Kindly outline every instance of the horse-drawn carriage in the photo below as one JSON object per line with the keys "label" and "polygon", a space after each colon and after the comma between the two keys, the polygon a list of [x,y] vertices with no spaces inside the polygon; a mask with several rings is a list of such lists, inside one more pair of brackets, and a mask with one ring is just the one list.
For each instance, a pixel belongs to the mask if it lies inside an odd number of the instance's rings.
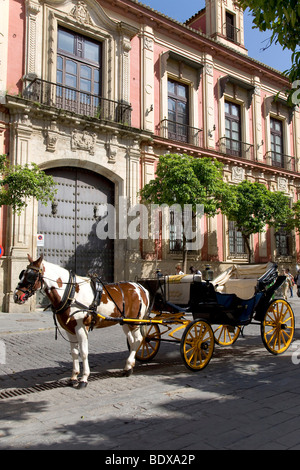
{"label": "horse-drawn carriage", "polygon": [[[202,280],[200,276],[168,276],[155,279],[142,279],[137,282],[122,282],[114,284],[103,284],[100,279],[83,278],[63,268],[44,261],[42,257],[35,261],[28,255],[30,265],[20,273],[20,280],[14,293],[15,303],[22,304],[39,289],[43,290],[50,302],[54,317],[67,333],[70,342],[73,361],[72,383],[77,381],[79,370],[79,352],[83,363],[83,372],[79,388],[85,387],[90,373],[88,361],[88,330],[121,324],[127,337],[130,351],[124,370],[127,376],[132,372],[136,359],[149,362],[157,353],[162,340],[180,343],[181,356],[188,369],[195,371],[202,370],[209,362],[213,354],[215,343],[222,345],[234,344],[243,328],[251,323],[260,324],[262,342],[270,353],[275,354],[283,353],[291,344],[294,333],[294,315],[291,307],[287,301],[274,295],[286,279],[285,276],[278,276],[277,265],[241,267],[233,266],[214,280]],[[163,338],[168,332],[168,339]]]}
{"label": "horse-drawn carriage", "polygon": [[[215,342],[219,345],[230,345],[234,343],[245,326],[252,324],[260,325],[261,337],[264,345],[269,352],[275,355],[285,352],[290,345],[294,334],[294,315],[290,304],[285,300],[276,296],[277,291],[286,280],[285,276],[278,276],[277,266],[270,263],[268,265],[246,266],[233,266],[214,280],[202,281],[201,276],[195,275],[158,277],[157,280],[144,279],[138,281],[149,290],[152,300],[152,307],[148,325],[143,327],[143,340],[136,354],[136,358],[141,361],[148,361],[154,358],[159,349],[161,341],[173,341],[180,342],[180,350],[182,358],[187,368],[196,371],[203,369],[209,362],[213,354]],[[163,337],[168,331],[170,339]]]}

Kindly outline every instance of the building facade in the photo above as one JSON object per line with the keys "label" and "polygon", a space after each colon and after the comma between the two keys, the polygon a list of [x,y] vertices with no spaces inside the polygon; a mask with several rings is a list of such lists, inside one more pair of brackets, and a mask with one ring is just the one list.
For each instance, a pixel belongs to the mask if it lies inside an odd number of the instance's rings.
{"label": "building facade", "polygon": [[[32,200],[20,216],[12,214],[9,208],[1,207],[0,241],[4,254],[0,259],[2,311],[17,310],[11,297],[20,273],[27,261],[27,252],[35,256],[43,253],[45,258],[83,275],[96,270],[106,282],[153,275],[157,269],[170,274],[181,257],[181,234],[176,232],[170,212],[168,223],[160,223],[158,238],[136,236],[138,214],[139,190],[155,176],[155,169],[160,155],[174,153],[217,159],[224,164],[224,180],[233,185],[245,179],[265,183],[269,189],[282,191],[296,202],[300,189],[300,116],[298,108],[288,106],[284,92],[289,84],[282,74],[248,57],[244,44],[243,12],[233,0],[207,0],[204,8],[182,24],[157,12],[135,0],[88,0],[84,1],[54,0],[1,0],[0,73],[0,146],[14,164],[34,163],[54,177],[58,189],[55,202],[45,208]],[[203,244],[189,253],[189,262],[201,269],[210,262],[217,273],[233,262],[248,262],[243,241],[232,223],[220,214],[214,218],[202,220]],[[299,254],[299,236],[282,230],[276,233],[272,229],[251,238],[256,264],[272,260],[293,267]],[[33,300],[27,308],[36,308]],[[130,233],[130,224],[136,228]]]}

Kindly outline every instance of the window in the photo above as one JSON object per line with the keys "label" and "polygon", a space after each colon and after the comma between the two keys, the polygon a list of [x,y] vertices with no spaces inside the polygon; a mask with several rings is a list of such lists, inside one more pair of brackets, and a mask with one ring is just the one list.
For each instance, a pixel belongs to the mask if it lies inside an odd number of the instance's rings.
{"label": "window", "polygon": [[279,229],[275,235],[276,244],[277,256],[289,256],[291,253],[291,237],[289,232],[283,227]]}
{"label": "window", "polygon": [[231,102],[225,101],[225,125],[226,147],[226,153],[230,155],[237,156],[241,156],[241,133],[240,106],[236,104]]}
{"label": "window", "polygon": [[246,254],[245,243],[243,238],[241,232],[236,229],[236,227],[235,222],[231,221],[229,221],[229,250],[230,256],[240,256]]}
{"label": "window", "polygon": [[186,245],[185,248],[188,251],[196,251],[199,249],[199,245],[198,241],[199,231],[197,225],[197,217],[195,213],[189,209],[185,209],[181,212],[182,211],[177,209],[173,210],[172,207],[170,211],[169,236],[169,246],[170,252],[182,251],[184,247],[184,236]]}
{"label": "window", "polygon": [[171,139],[184,142],[188,142],[188,129],[189,121],[188,117],[189,113],[188,100],[188,86],[172,80],[168,80],[168,138]]}
{"label": "window", "polygon": [[229,40],[236,42],[236,29],[234,25],[234,15],[228,12],[226,12],[226,38]]}
{"label": "window", "polygon": [[279,167],[284,167],[283,144],[283,136],[282,121],[278,120],[279,119],[270,118],[271,140],[271,151],[272,165]]}
{"label": "window", "polygon": [[56,80],[58,84],[56,94],[58,106],[81,114],[91,115],[93,110],[99,105],[99,96],[101,92],[101,44],[71,31],[59,28],[58,33],[57,68],[57,73]]}
{"label": "window", "polygon": [[169,231],[170,235],[169,244],[170,251],[182,251],[183,247],[183,230],[181,222],[181,220],[179,220],[178,215],[176,215],[174,211],[170,211],[170,224]]}

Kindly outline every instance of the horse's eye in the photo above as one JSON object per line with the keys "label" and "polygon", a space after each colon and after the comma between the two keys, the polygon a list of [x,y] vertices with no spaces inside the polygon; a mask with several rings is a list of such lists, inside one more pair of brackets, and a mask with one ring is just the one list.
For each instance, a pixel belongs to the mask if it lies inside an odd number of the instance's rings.
{"label": "horse's eye", "polygon": [[25,270],[22,270],[20,274],[19,275],[19,279],[20,281],[23,277],[25,272]]}

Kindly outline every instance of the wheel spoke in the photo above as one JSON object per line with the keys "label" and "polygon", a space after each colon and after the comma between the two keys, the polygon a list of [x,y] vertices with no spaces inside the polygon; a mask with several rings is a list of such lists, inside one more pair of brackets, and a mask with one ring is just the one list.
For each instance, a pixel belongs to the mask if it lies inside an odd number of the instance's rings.
{"label": "wheel spoke", "polygon": [[293,338],[294,330],[294,314],[289,304],[284,299],[279,299],[272,302],[267,311],[264,320],[261,325],[262,340],[269,351],[274,354],[280,354],[288,348]]}
{"label": "wheel spoke", "polygon": [[187,326],[183,335],[180,348],[182,357],[187,367],[192,370],[201,370],[207,365],[211,358],[213,352],[214,340],[214,336],[210,325],[203,321],[199,321],[195,320],[192,324]]}
{"label": "wheel spoke", "polygon": [[214,330],[214,334],[215,340],[217,344],[225,346],[233,344],[237,339],[240,333],[240,328],[227,325],[220,325]]}
{"label": "wheel spoke", "polygon": [[145,335],[142,340],[140,345],[136,353],[136,359],[143,362],[146,362],[152,359],[157,353],[159,349],[160,345],[160,331],[158,325],[154,324],[146,328]]}

